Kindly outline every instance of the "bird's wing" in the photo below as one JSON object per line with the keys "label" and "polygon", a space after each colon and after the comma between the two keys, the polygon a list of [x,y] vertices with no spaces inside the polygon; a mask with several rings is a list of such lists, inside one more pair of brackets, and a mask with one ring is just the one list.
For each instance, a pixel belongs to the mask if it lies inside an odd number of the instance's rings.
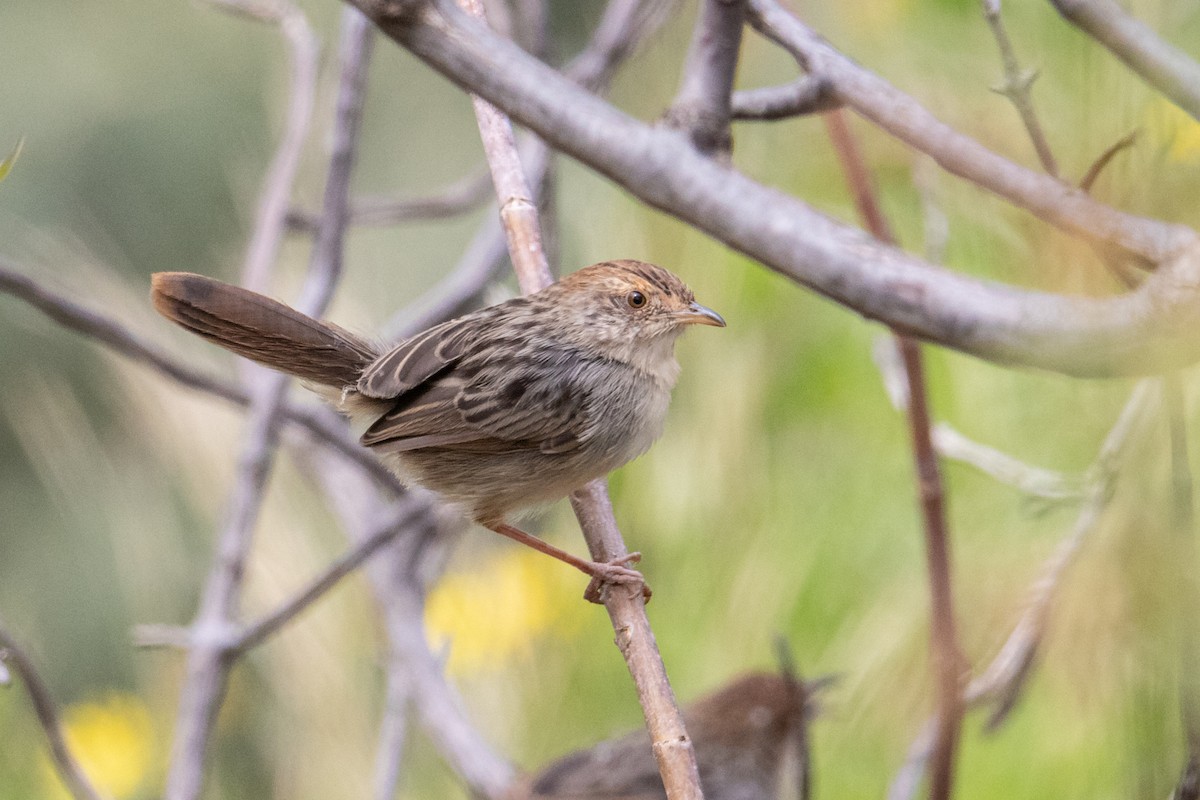
{"label": "bird's wing", "polygon": [[[562,453],[577,449],[593,430],[588,418],[588,384],[580,377],[588,368],[575,351],[561,348],[541,349],[536,360],[501,358],[484,361],[479,354],[464,355],[452,362],[440,361],[440,369],[423,366],[421,372],[432,372],[422,385],[407,389],[395,405],[366,431],[361,440],[363,444],[396,452],[429,447],[447,447],[464,451],[491,452],[536,449],[546,453]],[[406,362],[403,357],[396,362],[402,365],[424,357],[417,352]],[[556,376],[551,380],[531,374],[531,370]],[[429,343],[417,345],[429,352],[438,349]]]}
{"label": "bird's wing", "polygon": [[476,315],[469,315],[437,325],[402,342],[378,358],[365,369],[357,385],[358,392],[367,397],[379,399],[400,399],[452,367],[468,352],[471,343],[481,332],[483,320]]}

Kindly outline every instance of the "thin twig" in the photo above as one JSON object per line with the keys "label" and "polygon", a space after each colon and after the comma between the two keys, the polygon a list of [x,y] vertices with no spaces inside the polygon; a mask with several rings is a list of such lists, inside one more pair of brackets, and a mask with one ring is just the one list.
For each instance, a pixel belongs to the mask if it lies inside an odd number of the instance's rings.
{"label": "thin twig", "polygon": [[[1030,598],[1021,617],[993,659],[968,686],[964,693],[964,701],[970,708],[992,702],[992,710],[987,724],[990,730],[1000,725],[1016,704],[1045,635],[1051,607],[1068,569],[1077,559],[1082,546],[1095,530],[1112,499],[1116,482],[1129,444],[1157,407],[1159,393],[1153,380],[1145,380],[1138,383],[1100,447],[1096,457],[1089,469],[1087,494],[1069,534],[1046,561],[1030,590]],[[932,748],[932,719],[911,744],[905,764],[895,777],[889,789],[888,800],[909,800],[914,797]]]}
{"label": "thin twig", "polygon": [[386,515],[348,552],[333,562],[304,588],[262,618],[244,628],[240,635],[231,642],[228,649],[233,653],[240,654],[259,645],[287,624],[383,547],[410,528],[415,520],[428,514],[427,504],[414,500],[410,495],[405,502],[394,504]]}
{"label": "thin twig", "polygon": [[828,111],[841,106],[841,102],[833,91],[829,82],[815,75],[805,75],[785,85],[733,92],[731,99],[731,117],[736,120],[778,120]]}
{"label": "thin twig", "polygon": [[999,48],[1004,68],[1004,83],[993,89],[1009,99],[1020,116],[1044,170],[1053,177],[1058,177],[1058,166],[1033,106],[1031,89],[1039,74],[1036,69],[1022,70],[1006,30],[1001,13],[1001,0],[983,0],[983,13]]}
{"label": "thin twig", "polygon": [[[908,415],[919,498],[923,516],[931,602],[931,651],[935,674],[936,722],[930,795],[933,800],[948,800],[952,792],[955,758],[963,711],[961,681],[965,660],[958,645],[953,600],[949,535],[944,506],[944,489],[932,440],[928,397],[920,348],[916,340],[895,331],[897,345],[901,353],[909,392]],[[876,189],[841,110],[834,110],[824,118],[860,215],[869,231],[879,240],[895,246],[896,240],[878,202]]]}
{"label": "thin twig", "polygon": [[1102,172],[1113,159],[1117,155],[1134,144],[1139,132],[1135,129],[1104,150],[1092,163],[1079,183],[1080,189],[1085,192],[1090,192],[1092,187]]}
{"label": "thin twig", "polygon": [[256,2],[245,0],[209,0],[214,6],[277,26],[289,44],[290,90],[284,133],[265,176],[256,214],[256,223],[243,261],[242,282],[247,288],[262,292],[269,290],[269,277],[275,263],[286,229],[286,214],[313,115],[318,74],[318,44],[306,17],[290,1]]}
{"label": "thin twig", "polygon": [[64,736],[55,704],[48,689],[32,661],[0,620],[0,661],[12,667],[23,683],[29,696],[39,723],[47,739],[52,762],[56,771],[75,800],[102,800],[103,796],[94,787],[81,768]]}
{"label": "thin twig", "polygon": [[[667,795],[674,800],[698,800],[703,797],[693,746],[686,732],[646,615],[640,586],[620,591],[605,585],[600,593],[617,635],[617,643],[633,677]],[[552,283],[552,274],[541,246],[537,214],[518,158],[508,118],[486,100],[473,96],[481,137],[495,184],[514,268],[523,293],[534,292]],[[629,554],[617,527],[604,481],[596,480],[571,495],[571,501],[593,559],[606,562]],[[482,7],[472,0],[462,0],[463,5],[477,18],[482,18]]]}
{"label": "thin twig", "polygon": [[1193,117],[1200,121],[1200,63],[1161,38],[1150,28],[1132,16],[1113,0],[1050,0],[1062,16],[1103,45],[1148,83]]}
{"label": "thin twig", "polygon": [[[489,197],[492,188],[489,173],[482,167],[433,194],[414,198],[364,197],[350,202],[348,223],[353,226],[390,226],[401,222],[454,217],[480,205]],[[320,212],[292,209],[288,216],[289,227],[298,230],[315,230],[320,218]]]}
{"label": "thin twig", "polygon": [[684,66],[679,91],[663,119],[667,125],[686,132],[693,145],[703,153],[727,158],[732,146],[730,127],[731,98],[744,25],[746,6],[745,0],[702,0]]}
{"label": "thin twig", "polygon": [[[282,404],[289,383],[285,375],[272,374],[255,383],[237,475],[223,529],[218,540],[218,556],[208,578],[194,627],[196,645],[189,650],[186,681],[182,692],[165,794],[167,800],[196,800],[202,788],[208,747],[236,654],[227,648],[227,633],[234,624],[247,557],[277,443]],[[346,217],[346,194],[353,157],[353,133],[357,126],[361,100],[354,96],[363,93],[371,27],[360,23],[350,11],[342,19],[348,35],[343,38],[340,56],[342,61],[333,139],[344,149],[330,163],[323,220],[314,243],[309,270],[296,307],[304,313],[318,316],[328,303],[341,270],[341,246]],[[273,202],[259,221],[259,226],[282,231],[290,185],[281,202]],[[255,278],[265,283],[272,265],[249,260],[246,266],[263,272]],[[297,10],[284,15],[285,26],[297,18],[304,20]]]}

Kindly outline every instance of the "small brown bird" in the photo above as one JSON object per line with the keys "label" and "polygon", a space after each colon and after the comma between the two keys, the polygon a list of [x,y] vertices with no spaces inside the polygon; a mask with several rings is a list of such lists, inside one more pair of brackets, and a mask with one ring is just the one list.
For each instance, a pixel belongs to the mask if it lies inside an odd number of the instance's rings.
{"label": "small brown bird", "polygon": [[[785,753],[797,752],[800,759],[801,795],[807,796],[807,760],[806,719],[811,712],[808,686],[791,677],[769,673],[748,673],[683,709],[684,721],[693,743],[702,786],[707,800],[775,800],[779,795]],[[666,795],[646,730],[641,730],[562,757],[509,795],[512,800],[665,800]]]}
{"label": "small brown bird", "polygon": [[316,320],[263,295],[192,273],[157,273],[152,278],[152,301],[163,316],[235,353],[302,379],[349,417],[363,444],[382,456],[398,475],[439,493],[481,525],[555,557],[606,583],[638,583],[642,576],[624,565],[637,560],[637,553],[609,564],[582,560],[508,524],[512,513],[560,498],[645,452],[660,434],[679,368],[674,356],[674,342],[685,327],[695,324],[725,326],[721,315],[695,302],[692,292],[671,272],[649,263],[624,259],[585,267],[535,294],[517,297],[430,328],[386,350],[329,322]]}

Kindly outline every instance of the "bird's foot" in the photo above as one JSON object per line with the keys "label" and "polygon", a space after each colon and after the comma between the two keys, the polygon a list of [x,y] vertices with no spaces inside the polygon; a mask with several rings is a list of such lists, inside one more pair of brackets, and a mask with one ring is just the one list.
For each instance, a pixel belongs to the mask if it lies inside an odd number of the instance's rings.
{"label": "bird's foot", "polygon": [[646,582],[642,573],[625,565],[640,562],[641,556],[639,551],[605,562],[589,562],[589,571],[592,576],[583,597],[590,602],[599,604],[603,603],[603,598],[606,587],[614,585],[639,586],[645,603],[652,597],[652,591]]}

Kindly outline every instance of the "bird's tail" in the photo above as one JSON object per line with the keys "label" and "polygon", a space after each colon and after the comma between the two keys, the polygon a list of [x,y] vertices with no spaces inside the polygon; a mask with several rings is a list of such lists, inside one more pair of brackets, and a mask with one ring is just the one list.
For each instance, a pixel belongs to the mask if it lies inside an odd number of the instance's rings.
{"label": "bird's tail", "polygon": [[151,297],[156,310],[169,320],[233,352],[271,368],[293,375],[315,384],[340,388],[356,384],[365,367],[377,358],[377,350],[370,343],[332,324],[314,319],[263,295],[200,275],[180,272],[165,272],[152,275]]}

